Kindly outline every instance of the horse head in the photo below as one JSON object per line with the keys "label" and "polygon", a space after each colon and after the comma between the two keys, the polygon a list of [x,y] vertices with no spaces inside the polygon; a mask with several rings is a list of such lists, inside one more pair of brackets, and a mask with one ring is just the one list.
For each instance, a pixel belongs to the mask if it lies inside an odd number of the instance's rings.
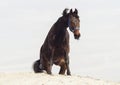
{"label": "horse head", "polygon": [[71,8],[70,11],[71,12],[67,13],[68,9],[65,9],[63,12],[63,16],[66,16],[67,18],[67,24],[70,30],[70,31],[74,33],[74,37],[75,39],[79,39],[80,35],[81,35],[80,32],[80,20],[78,14],[78,10],[76,8],[74,12]]}

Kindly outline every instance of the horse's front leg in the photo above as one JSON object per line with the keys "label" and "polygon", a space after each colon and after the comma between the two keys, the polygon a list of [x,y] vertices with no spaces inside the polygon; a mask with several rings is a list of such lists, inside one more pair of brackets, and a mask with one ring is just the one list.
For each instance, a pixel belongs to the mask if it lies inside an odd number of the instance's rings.
{"label": "horse's front leg", "polygon": [[69,58],[68,54],[66,54],[65,59],[66,66],[67,70],[67,75],[71,75],[69,64]]}
{"label": "horse's front leg", "polygon": [[60,74],[64,75],[66,70],[66,64],[64,64],[60,66],[60,69],[59,74]]}

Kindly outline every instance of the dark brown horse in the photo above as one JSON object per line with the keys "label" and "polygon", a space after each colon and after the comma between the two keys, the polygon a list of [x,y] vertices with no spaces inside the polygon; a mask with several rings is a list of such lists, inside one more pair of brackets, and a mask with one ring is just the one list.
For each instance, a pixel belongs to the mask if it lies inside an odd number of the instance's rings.
{"label": "dark brown horse", "polygon": [[73,13],[72,8],[69,13],[67,13],[68,9],[65,9],[63,12],[63,16],[59,18],[55,24],[53,25],[48,34],[42,46],[41,45],[40,55],[40,59],[35,62],[33,66],[34,72],[36,73],[43,72],[44,69],[48,74],[52,74],[51,70],[53,65],[53,64],[61,66],[60,67],[59,75],[60,74],[65,74],[65,73],[67,69],[67,75],[71,75],[71,74],[69,66],[69,54],[68,56],[70,48],[69,47],[69,34],[67,30],[68,26],[71,32],[73,32],[74,36],[75,39],[79,39],[80,35],[79,29],[80,25],[80,19],[79,21],[78,11],[76,8],[74,12]]}

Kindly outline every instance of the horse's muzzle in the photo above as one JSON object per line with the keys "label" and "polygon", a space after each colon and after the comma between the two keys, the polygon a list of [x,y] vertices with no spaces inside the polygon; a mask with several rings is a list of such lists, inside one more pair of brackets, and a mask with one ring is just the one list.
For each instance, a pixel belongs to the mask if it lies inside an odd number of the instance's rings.
{"label": "horse's muzzle", "polygon": [[79,34],[80,35],[75,35],[74,33],[74,38],[77,39],[79,39],[81,35]]}
{"label": "horse's muzzle", "polygon": [[79,31],[80,30],[75,30],[74,33],[74,37],[75,39],[79,39],[81,35]]}

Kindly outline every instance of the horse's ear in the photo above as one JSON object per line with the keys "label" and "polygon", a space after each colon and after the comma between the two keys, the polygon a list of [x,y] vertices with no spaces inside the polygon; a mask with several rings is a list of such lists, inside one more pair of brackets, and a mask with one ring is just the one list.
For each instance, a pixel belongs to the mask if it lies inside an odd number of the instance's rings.
{"label": "horse's ear", "polygon": [[65,8],[63,12],[63,16],[67,15],[67,11],[70,9],[66,8]]}
{"label": "horse's ear", "polygon": [[73,12],[73,10],[71,8],[70,11],[71,15]]}
{"label": "horse's ear", "polygon": [[77,14],[78,14],[78,9],[77,11],[76,7],[74,13]]}

